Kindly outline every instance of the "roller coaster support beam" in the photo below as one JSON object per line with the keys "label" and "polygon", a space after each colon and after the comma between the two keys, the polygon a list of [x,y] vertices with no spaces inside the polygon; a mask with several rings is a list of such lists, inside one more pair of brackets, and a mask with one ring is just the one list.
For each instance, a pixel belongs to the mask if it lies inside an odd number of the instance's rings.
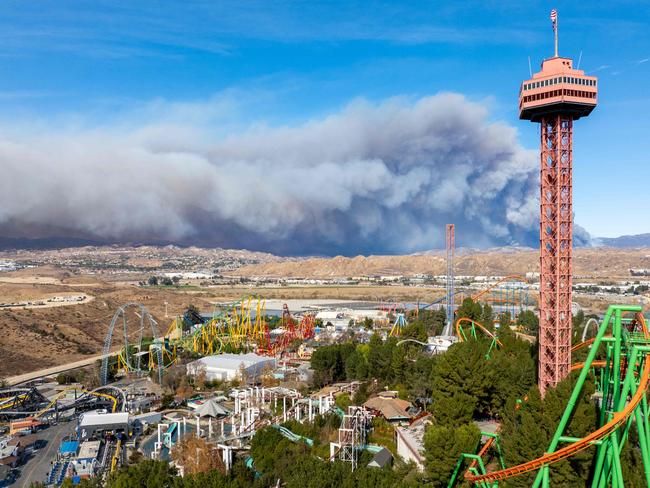
{"label": "roller coaster support beam", "polygon": [[[647,361],[646,355],[650,351],[649,347],[631,343],[631,350],[626,351],[627,370],[624,381],[621,381],[621,359],[623,335],[622,320],[623,312],[641,313],[642,308],[637,306],[610,306],[606,314],[575,385],[569,401],[547,451],[549,454],[555,452],[572,415],[590,370],[590,366],[596,357],[601,343],[608,344],[606,367],[603,373],[605,377],[601,409],[601,424],[611,421],[615,413],[623,410],[628,400],[628,396],[636,393],[638,377],[636,375],[636,369],[643,360]],[[619,442],[619,433],[621,433],[621,441],[628,437],[629,421],[624,429],[616,429],[599,444],[593,474],[592,487],[606,486],[610,483],[613,488],[624,488],[620,459],[623,442]],[[645,421],[637,425],[646,479],[650,487],[650,453],[647,442],[650,432]],[[546,465],[540,469],[533,485],[534,488],[550,488],[550,466]],[[640,406],[634,411],[634,416],[643,418],[642,411],[647,402],[642,401]],[[605,335],[610,322],[612,326],[612,339],[608,341]],[[608,408],[607,404],[610,397],[614,408]],[[644,357],[640,359],[640,353],[644,353]]]}
{"label": "roller coaster support beam", "polygon": [[[589,351],[585,362],[571,369],[581,369],[564,412],[546,453],[538,458],[507,468],[487,473],[484,468],[488,463],[472,463],[465,473],[464,480],[480,487],[496,487],[500,481],[527,473],[537,472],[533,488],[547,488],[552,487],[550,466],[592,447],[596,447],[596,454],[589,485],[593,488],[624,488],[624,480],[620,454],[630,438],[630,429],[636,427],[646,482],[650,487],[650,425],[647,395],[650,390],[650,332],[639,306],[617,305],[610,306]],[[571,420],[589,374],[595,367],[599,370],[602,398],[599,408],[598,428],[581,439],[563,435]],[[477,455],[482,456],[489,448],[487,442]],[[595,360],[597,355],[605,353],[605,360]],[[629,313],[634,314],[634,319],[624,318]],[[610,330],[612,336],[605,336]],[[566,445],[558,447],[561,442]]]}

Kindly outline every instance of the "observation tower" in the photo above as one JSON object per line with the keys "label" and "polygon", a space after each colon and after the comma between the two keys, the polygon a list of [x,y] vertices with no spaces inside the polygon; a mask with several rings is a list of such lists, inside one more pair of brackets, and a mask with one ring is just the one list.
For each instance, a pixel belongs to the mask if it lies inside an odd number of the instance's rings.
{"label": "observation tower", "polygon": [[540,178],[541,182],[540,205],[540,258],[539,385],[542,396],[548,388],[554,386],[569,374],[571,361],[572,299],[572,245],[573,241],[572,172],[573,122],[590,114],[597,104],[597,78],[585,75],[584,70],[574,69],[572,59],[558,56],[558,30],[557,13],[554,9],[551,13],[555,43],[555,55],[542,62],[541,70],[522,83],[519,95],[519,118],[541,124]]}

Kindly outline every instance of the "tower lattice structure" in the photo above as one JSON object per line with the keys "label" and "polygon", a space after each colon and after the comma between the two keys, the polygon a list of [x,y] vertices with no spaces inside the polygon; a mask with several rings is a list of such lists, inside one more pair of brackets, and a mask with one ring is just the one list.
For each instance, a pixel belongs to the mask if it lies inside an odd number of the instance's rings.
{"label": "tower lattice structure", "polygon": [[451,336],[453,333],[454,311],[455,306],[454,301],[455,290],[454,289],[454,259],[455,237],[455,224],[446,224],[446,262],[447,266],[446,283],[446,305],[447,321],[443,332],[443,336]]}
{"label": "tower lattice structure", "polygon": [[597,103],[597,79],[592,76],[586,76],[582,70],[574,69],[572,59],[560,57],[556,53],[554,57],[544,60],[541,71],[522,83],[519,98],[520,118],[541,123],[540,180],[540,248],[539,355],[538,378],[540,390],[543,395],[549,387],[553,387],[569,374],[571,361],[573,209],[572,205],[573,121],[590,114]]}

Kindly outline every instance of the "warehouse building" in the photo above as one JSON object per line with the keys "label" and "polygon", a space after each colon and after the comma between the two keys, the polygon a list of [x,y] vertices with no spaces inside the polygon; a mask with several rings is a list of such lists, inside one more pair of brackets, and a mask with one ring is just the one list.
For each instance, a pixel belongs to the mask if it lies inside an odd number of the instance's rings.
{"label": "warehouse building", "polygon": [[129,416],[128,412],[110,413],[88,412],[82,415],[78,427],[79,435],[82,440],[91,439],[96,436],[100,437],[104,434],[108,433],[113,435],[122,434],[128,436]]}
{"label": "warehouse building", "polygon": [[237,354],[226,353],[204,357],[186,365],[187,374],[193,376],[197,374],[201,371],[204,371],[208,381],[225,381],[240,380],[243,372],[247,381],[256,382],[260,377],[265,369],[270,368],[275,368],[275,359],[270,357],[262,356],[253,353],[243,354]]}

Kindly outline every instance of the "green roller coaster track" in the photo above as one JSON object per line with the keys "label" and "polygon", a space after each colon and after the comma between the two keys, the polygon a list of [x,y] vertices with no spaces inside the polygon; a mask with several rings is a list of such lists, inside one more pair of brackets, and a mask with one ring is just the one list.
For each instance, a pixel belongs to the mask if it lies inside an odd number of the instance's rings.
{"label": "green roller coaster track", "polygon": [[[625,484],[621,460],[621,452],[630,439],[631,430],[636,429],[646,482],[650,487],[650,430],[649,411],[647,395],[650,383],[650,335],[640,306],[611,305],[608,310],[588,353],[586,361],[577,366],[580,372],[567,405],[545,454],[538,458],[516,466],[506,468],[503,464],[497,435],[485,434],[489,440],[474,453],[462,454],[448,486],[453,487],[462,480],[480,488],[497,488],[500,481],[526,473],[537,472],[533,488],[547,488],[554,486],[550,467],[555,463],[592,447],[596,449],[591,479],[586,484],[594,488],[623,488]],[[565,435],[586,381],[595,369],[598,374],[596,385],[601,394],[597,429],[583,438],[570,437]],[[483,457],[488,451],[497,452],[502,467],[498,471],[488,472]],[[598,356],[606,359],[597,361]],[[464,477],[460,476],[465,467]]]}

